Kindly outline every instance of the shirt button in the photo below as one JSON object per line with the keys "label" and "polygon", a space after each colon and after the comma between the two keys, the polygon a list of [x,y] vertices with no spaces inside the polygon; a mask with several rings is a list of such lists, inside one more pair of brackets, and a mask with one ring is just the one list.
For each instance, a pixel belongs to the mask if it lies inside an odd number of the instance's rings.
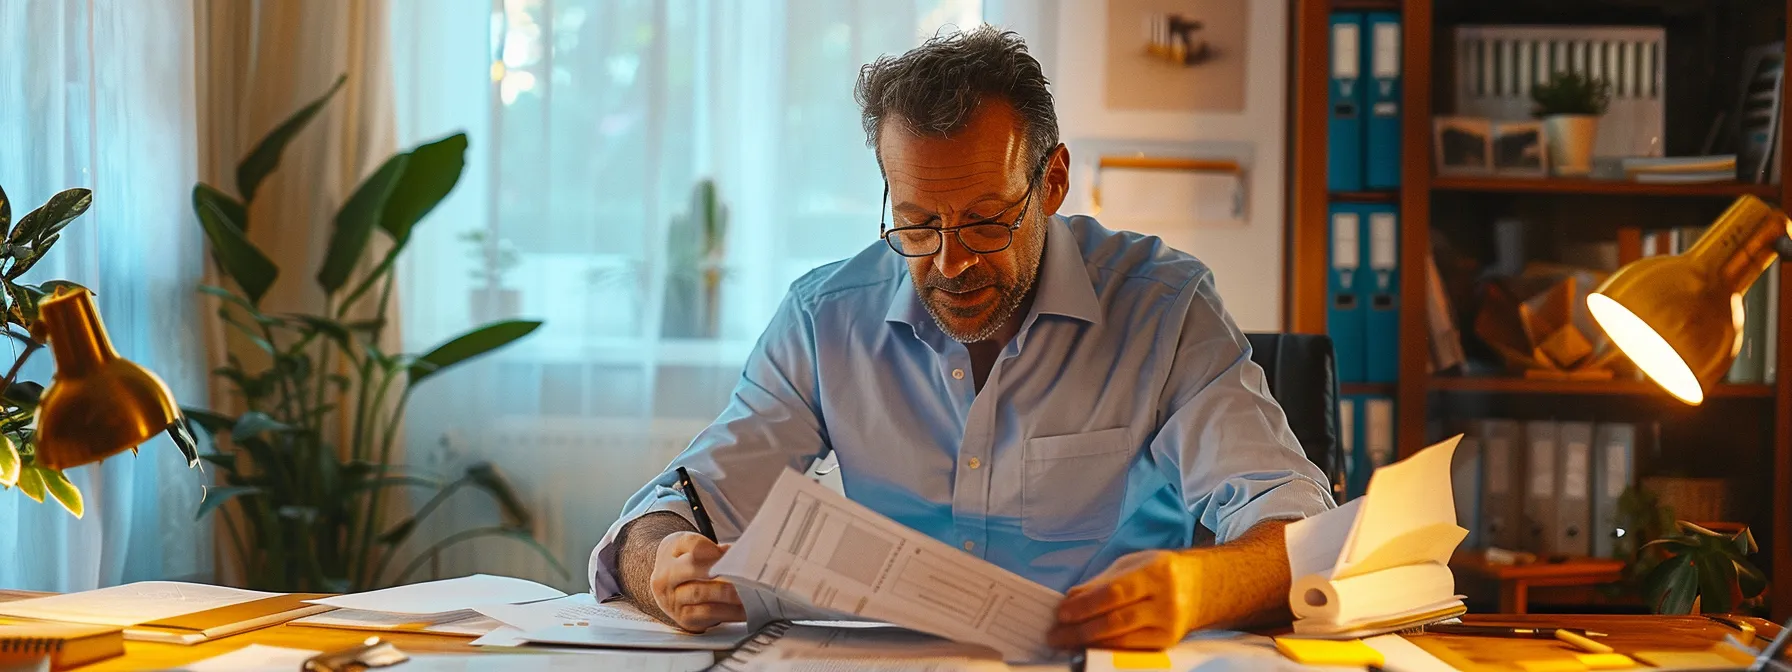
{"label": "shirt button", "polygon": [[962,369],[955,369],[951,372],[954,379],[962,380],[964,377],[964,373]]}
{"label": "shirt button", "polygon": [[967,551],[972,551],[975,546],[974,542],[968,540],[963,543],[963,548]]}
{"label": "shirt button", "polygon": [[979,458],[973,457],[968,460],[968,467],[973,470],[978,469],[981,464]]}

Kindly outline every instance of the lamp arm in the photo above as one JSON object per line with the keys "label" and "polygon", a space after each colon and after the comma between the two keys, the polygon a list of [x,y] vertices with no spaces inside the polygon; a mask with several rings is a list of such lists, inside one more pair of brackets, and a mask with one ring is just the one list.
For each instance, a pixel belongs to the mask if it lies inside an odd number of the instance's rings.
{"label": "lamp arm", "polygon": [[1792,262],[1792,236],[1782,235],[1774,241],[1773,247],[1779,258],[1782,262]]}

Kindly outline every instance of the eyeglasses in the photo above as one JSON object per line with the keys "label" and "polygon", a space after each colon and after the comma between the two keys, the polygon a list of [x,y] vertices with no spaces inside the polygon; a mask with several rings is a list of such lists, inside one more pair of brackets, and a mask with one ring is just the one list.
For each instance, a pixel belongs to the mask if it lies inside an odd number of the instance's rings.
{"label": "eyeglasses", "polygon": [[[1021,200],[1004,208],[1001,212],[990,218],[957,226],[947,227],[920,225],[887,228],[880,202],[880,235],[896,254],[906,257],[927,257],[938,253],[942,247],[946,233],[954,233],[965,248],[976,254],[990,254],[1003,251],[1012,244],[1013,234],[1024,222],[1031,197],[1051,155],[1049,153],[1029,178],[1028,188]],[[1020,213],[1007,225],[997,221],[1004,213],[1016,207],[1021,207]],[[884,191],[884,203],[889,201],[889,187],[886,180]]]}

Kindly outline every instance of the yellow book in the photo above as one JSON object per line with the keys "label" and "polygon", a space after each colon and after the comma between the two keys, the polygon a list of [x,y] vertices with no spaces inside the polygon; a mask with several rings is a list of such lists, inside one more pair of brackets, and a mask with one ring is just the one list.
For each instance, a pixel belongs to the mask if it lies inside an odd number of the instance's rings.
{"label": "yellow book", "polygon": [[1372,665],[1379,666],[1385,663],[1383,655],[1360,640],[1326,640],[1284,637],[1275,639],[1277,649],[1284,655],[1295,662],[1307,665],[1338,666],[1352,666],[1359,667]]}

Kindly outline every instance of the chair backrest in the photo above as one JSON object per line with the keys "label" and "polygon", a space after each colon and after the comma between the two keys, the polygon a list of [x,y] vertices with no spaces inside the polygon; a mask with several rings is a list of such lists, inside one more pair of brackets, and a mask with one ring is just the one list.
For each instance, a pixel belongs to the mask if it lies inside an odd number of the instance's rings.
{"label": "chair backrest", "polygon": [[1341,496],[1344,459],[1338,419],[1338,387],[1333,349],[1329,337],[1324,335],[1279,333],[1254,333],[1246,335],[1253,349],[1252,360],[1264,370],[1271,394],[1283,409],[1292,430],[1309,459],[1325,473],[1336,497]]}

